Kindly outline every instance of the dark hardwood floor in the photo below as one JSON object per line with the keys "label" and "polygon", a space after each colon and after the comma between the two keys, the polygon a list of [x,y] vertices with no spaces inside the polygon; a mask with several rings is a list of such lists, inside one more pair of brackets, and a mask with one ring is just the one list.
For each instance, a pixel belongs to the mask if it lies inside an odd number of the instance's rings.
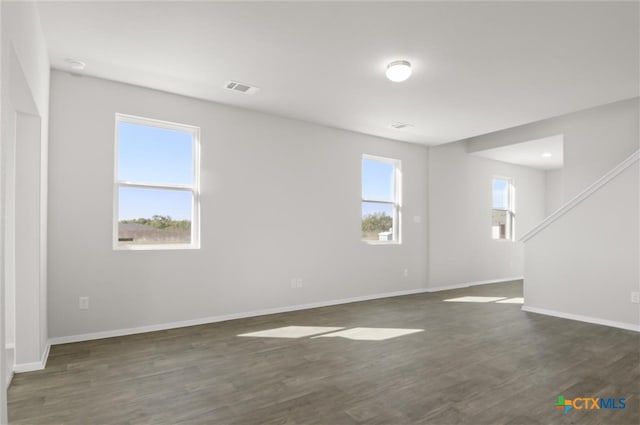
{"label": "dark hardwood floor", "polygon": [[[635,424],[640,423],[640,335],[633,332],[521,312],[521,304],[443,302],[447,299],[464,296],[517,297],[522,295],[521,281],[440,292],[392,298],[95,341],[52,346],[46,370],[16,375],[9,389],[9,417],[12,424],[330,424]],[[285,338],[238,335],[290,326],[334,327],[347,329],[347,336],[378,339],[358,340],[338,336]],[[626,409],[570,410],[565,414],[553,406],[559,394],[570,400],[575,397],[626,398]],[[352,330],[356,328],[420,329],[424,330],[384,340],[385,330]],[[286,328],[289,334],[301,328]]]}

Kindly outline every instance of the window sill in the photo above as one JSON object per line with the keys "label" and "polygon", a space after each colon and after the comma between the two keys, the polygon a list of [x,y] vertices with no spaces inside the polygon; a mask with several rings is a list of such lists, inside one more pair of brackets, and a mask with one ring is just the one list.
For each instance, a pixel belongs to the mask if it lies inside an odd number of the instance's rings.
{"label": "window sill", "polygon": [[196,250],[200,249],[200,246],[195,244],[170,244],[156,245],[151,244],[147,245],[118,245],[113,247],[113,251],[153,251],[176,250]]}
{"label": "window sill", "polygon": [[401,245],[401,242],[397,241],[372,241],[362,240],[362,243],[366,245]]}

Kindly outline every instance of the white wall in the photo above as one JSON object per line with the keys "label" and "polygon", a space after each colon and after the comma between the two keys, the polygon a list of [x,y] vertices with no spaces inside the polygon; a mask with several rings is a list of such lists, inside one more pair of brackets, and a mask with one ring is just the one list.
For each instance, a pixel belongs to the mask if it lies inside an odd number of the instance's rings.
{"label": "white wall", "polygon": [[564,164],[561,172],[563,185],[562,199],[563,203],[571,199],[631,154],[637,149],[640,138],[640,130],[638,124],[638,117],[640,113],[640,97],[600,106],[590,109],[484,135],[467,139],[469,152],[473,152],[500,146],[537,139],[557,134],[563,134]]}
{"label": "white wall", "polygon": [[41,121],[39,116],[17,112],[15,123],[16,132],[15,175],[16,190],[14,199],[15,203],[15,257],[15,289],[13,294],[15,301],[15,364],[38,363],[43,355],[42,333],[47,338],[46,327],[42,328],[43,319],[46,319],[46,310],[41,310],[41,298],[44,291],[41,279],[42,265],[40,248],[41,230],[40,224],[41,144]]}
{"label": "white wall", "polygon": [[[39,365],[47,343],[46,286],[46,174],[42,175],[43,165],[46,172],[49,93],[49,62],[36,4],[29,2],[0,2],[0,43],[1,61],[0,82],[1,114],[0,123],[1,147],[0,200],[2,213],[0,217],[1,287],[0,316],[3,320],[0,333],[0,347],[4,347],[6,342],[12,344],[18,340],[14,351],[18,362]],[[15,231],[15,216],[34,218],[29,227],[33,234],[37,232],[37,238],[27,251],[16,245],[16,240],[21,240],[22,234]],[[39,176],[40,180],[27,192],[16,179],[20,175],[29,179],[33,176]],[[5,374],[13,368],[13,359],[8,359],[3,349],[0,382],[4,382]],[[36,123],[21,125],[16,133],[16,117],[19,112],[30,114]],[[0,394],[0,421],[6,422],[6,393],[2,384]],[[24,304],[16,304],[16,286],[30,296],[23,298]],[[16,144],[16,137],[22,139],[22,134],[33,143],[28,147]],[[19,161],[16,157],[18,150],[26,154],[21,156],[27,168],[15,169]],[[16,258],[22,256],[36,260],[20,265],[16,265]],[[15,279],[33,272],[34,279],[16,283]],[[23,195],[33,197],[29,200],[34,202],[25,204]],[[5,341],[4,335],[8,331],[9,340]],[[22,210],[16,201],[26,208]]]}
{"label": "white wall", "polygon": [[545,171],[545,216],[548,216],[562,206],[565,202],[562,177],[562,169],[558,169],[556,170],[549,170]]}
{"label": "white wall", "polygon": [[[381,139],[98,79],[72,76],[64,72],[52,71],[49,183],[49,329],[52,337],[66,336],[136,327],[425,287],[426,279],[427,151],[425,147]],[[176,251],[112,251],[114,116],[117,112],[200,126],[202,138],[201,250]],[[363,153],[402,159],[404,215],[402,246],[370,246],[360,241],[360,161]],[[78,296],[90,296],[90,311],[78,311]],[[289,286],[292,276],[304,279],[304,288],[293,290]],[[423,217],[422,223],[414,223],[413,216]],[[409,277],[403,277],[404,268],[409,268]]]}
{"label": "white wall", "polygon": [[561,316],[572,315],[584,320],[608,323],[617,326],[640,330],[640,305],[630,303],[631,291],[640,291],[638,232],[639,204],[638,190],[639,182],[638,164],[637,162],[602,188],[525,243],[525,309]]}
{"label": "white wall", "polygon": [[[5,102],[4,71],[2,63],[2,50],[0,50],[0,259],[0,302],[0,423],[4,424],[8,422],[7,401],[7,394],[5,382],[8,382],[13,362],[8,359],[9,350],[5,350],[6,338],[7,321],[5,301],[6,296],[5,291],[5,251],[4,247],[5,235],[4,215],[6,207],[3,188],[5,183],[4,154],[4,133],[3,129],[5,125]],[[2,29],[0,27],[0,49],[4,47],[4,38]],[[0,23],[2,22],[3,16],[3,0],[0,0]],[[10,351],[11,357],[13,357],[13,351]]]}
{"label": "white wall", "polygon": [[526,232],[544,218],[545,179],[543,171],[468,155],[465,141],[429,148],[429,287],[441,287],[488,280],[495,280],[521,277],[523,273],[523,247],[520,242],[493,240],[491,231],[492,181],[493,176],[512,177],[516,191],[516,238]]}
{"label": "white wall", "polygon": [[[574,210],[526,242],[524,283],[525,303],[527,307],[546,310],[558,315],[564,314],[623,323],[638,323],[632,316],[637,313],[637,306],[629,305],[630,292],[633,287],[638,288],[638,173],[617,180]],[[547,174],[547,187],[562,188],[562,194],[547,192],[547,214],[557,205],[569,201],[640,148],[640,97],[626,100],[485,135],[467,140],[469,151],[476,151],[557,134],[564,134],[564,164],[561,170]]]}

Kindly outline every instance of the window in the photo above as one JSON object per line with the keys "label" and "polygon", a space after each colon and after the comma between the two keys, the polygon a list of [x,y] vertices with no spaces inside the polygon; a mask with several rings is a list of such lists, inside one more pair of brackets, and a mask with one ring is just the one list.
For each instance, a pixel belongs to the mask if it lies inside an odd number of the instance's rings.
{"label": "window", "polygon": [[361,224],[362,240],[367,242],[386,243],[400,243],[399,225],[400,219],[400,184],[401,176],[399,160],[372,156],[363,154],[362,161],[362,209]]}
{"label": "window", "polygon": [[116,138],[114,204],[114,249],[166,249],[199,248],[199,128],[154,120],[116,114]]}
{"label": "window", "polygon": [[514,200],[515,190],[511,179],[508,178],[494,177],[492,181],[492,191],[493,195],[492,210],[492,235],[493,239],[504,240],[509,240],[513,241],[515,239],[514,235],[515,215]]}

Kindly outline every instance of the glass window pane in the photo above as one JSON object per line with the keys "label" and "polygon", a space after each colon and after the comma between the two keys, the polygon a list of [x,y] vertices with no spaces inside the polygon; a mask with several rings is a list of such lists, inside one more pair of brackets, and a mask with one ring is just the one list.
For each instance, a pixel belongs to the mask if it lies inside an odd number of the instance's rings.
{"label": "glass window pane", "polygon": [[394,206],[391,204],[386,204],[367,202],[362,202],[362,220],[361,224],[362,234],[362,240],[372,240],[389,241],[394,240],[393,222],[394,212]]}
{"label": "glass window pane", "polygon": [[118,122],[118,179],[122,181],[144,183],[193,185],[193,137],[189,132],[124,122]]}
{"label": "glass window pane", "polygon": [[187,244],[191,242],[192,193],[187,191],[122,187],[119,190],[118,240],[120,244],[138,245],[143,244]]}
{"label": "glass window pane", "polygon": [[391,163],[362,158],[362,197],[365,199],[372,199],[390,201],[395,201],[394,190],[394,165]]}
{"label": "glass window pane", "polygon": [[507,212],[504,210],[493,209],[492,212],[492,235],[493,239],[506,239],[506,218]]}
{"label": "glass window pane", "polygon": [[493,209],[492,212],[492,235],[493,239],[501,239],[512,240],[513,228],[513,216],[511,212],[505,210],[499,209]]}
{"label": "glass window pane", "polygon": [[498,209],[509,209],[509,180],[504,179],[493,178],[493,208]]}

